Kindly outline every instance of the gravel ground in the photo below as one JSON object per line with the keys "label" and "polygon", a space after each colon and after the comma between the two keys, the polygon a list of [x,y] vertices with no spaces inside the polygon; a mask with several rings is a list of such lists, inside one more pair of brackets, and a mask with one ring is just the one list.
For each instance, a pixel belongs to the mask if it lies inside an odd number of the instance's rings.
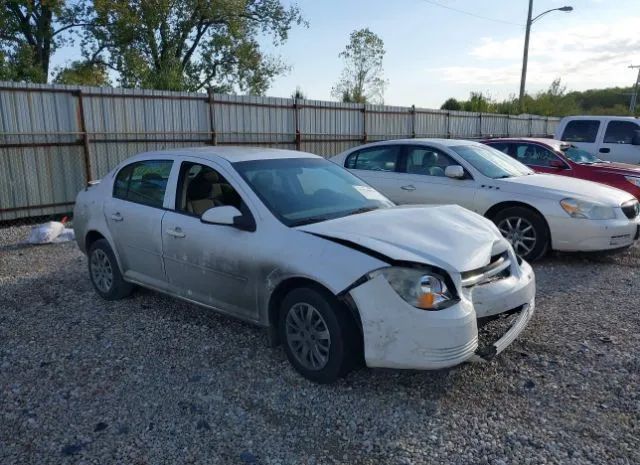
{"label": "gravel ground", "polygon": [[538,281],[537,314],[521,337],[491,363],[463,365],[449,370],[430,372],[361,369],[333,386],[316,386],[297,375],[289,366],[282,350],[267,348],[265,331],[150,291],[141,290],[122,302],[105,302],[95,296],[88,279],[85,259],[73,243],[42,246],[14,245],[26,237],[29,227],[0,229],[0,464],[164,464],[193,463],[236,464],[419,464],[426,463],[523,464],[559,463],[640,464],[640,376],[639,247],[615,256],[564,255],[548,258],[535,265]]}

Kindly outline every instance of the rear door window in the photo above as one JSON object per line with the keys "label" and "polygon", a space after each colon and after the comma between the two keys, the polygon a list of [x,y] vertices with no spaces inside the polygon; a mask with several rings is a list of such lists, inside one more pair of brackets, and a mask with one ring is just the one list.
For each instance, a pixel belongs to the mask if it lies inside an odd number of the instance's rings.
{"label": "rear door window", "polygon": [[549,150],[545,148],[535,144],[521,143],[523,144],[514,144],[515,149],[514,151],[515,155],[514,158],[520,162],[526,165],[545,167],[549,167],[552,160],[558,160],[557,156]]}
{"label": "rear door window", "polygon": [[562,137],[562,141],[592,143],[596,141],[597,134],[601,123],[597,120],[573,120],[568,123],[565,128]]}
{"label": "rear door window", "polygon": [[635,123],[627,121],[610,121],[607,126],[603,142],[613,144],[631,144],[633,138],[636,132],[640,131],[640,127]]}
{"label": "rear door window", "polygon": [[114,185],[113,196],[120,199],[154,207],[162,208],[168,180],[173,163],[171,160],[150,160],[130,164],[121,169],[117,174]]}
{"label": "rear door window", "polygon": [[354,169],[374,171],[381,171],[392,172],[396,171],[400,151],[398,146],[389,146],[373,147],[357,151],[349,155],[344,166],[349,169]]}

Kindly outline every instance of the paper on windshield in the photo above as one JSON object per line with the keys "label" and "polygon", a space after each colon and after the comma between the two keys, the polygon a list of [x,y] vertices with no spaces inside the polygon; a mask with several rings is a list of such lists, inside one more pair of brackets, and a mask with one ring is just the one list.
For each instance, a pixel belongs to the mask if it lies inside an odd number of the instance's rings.
{"label": "paper on windshield", "polygon": [[374,189],[368,186],[354,185],[353,187],[368,200],[386,201],[388,199],[380,193]]}

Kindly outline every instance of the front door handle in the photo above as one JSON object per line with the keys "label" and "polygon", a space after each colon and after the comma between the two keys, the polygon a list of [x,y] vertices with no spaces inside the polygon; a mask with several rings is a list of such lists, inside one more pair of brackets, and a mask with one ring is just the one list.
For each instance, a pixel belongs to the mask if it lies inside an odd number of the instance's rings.
{"label": "front door handle", "polygon": [[599,151],[601,153],[610,153],[610,148],[600,148]]}
{"label": "front door handle", "polygon": [[117,212],[113,214],[112,213],[111,218],[114,221],[120,222],[118,221],[123,221],[124,218],[123,218],[119,212]]}
{"label": "front door handle", "polygon": [[415,186],[411,185],[407,185],[405,186],[401,186],[401,189],[408,191],[413,191],[417,188]]}
{"label": "front door handle", "polygon": [[168,229],[166,230],[167,234],[173,237],[179,238],[183,238],[186,236],[184,232],[182,232],[181,228],[177,227],[174,229]]}

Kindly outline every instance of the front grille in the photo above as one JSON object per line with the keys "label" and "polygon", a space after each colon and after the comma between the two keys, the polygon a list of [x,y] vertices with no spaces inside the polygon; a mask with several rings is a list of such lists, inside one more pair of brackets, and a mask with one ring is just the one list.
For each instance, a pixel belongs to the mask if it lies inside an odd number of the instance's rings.
{"label": "front grille", "polygon": [[640,203],[636,200],[632,200],[625,203],[621,206],[622,210],[627,218],[632,219],[636,218],[640,213]]}
{"label": "front grille", "polygon": [[511,261],[508,252],[506,251],[499,254],[492,256],[489,264],[483,267],[465,272],[461,273],[463,287],[470,287],[476,285],[486,284],[498,280],[508,278],[511,274]]}

